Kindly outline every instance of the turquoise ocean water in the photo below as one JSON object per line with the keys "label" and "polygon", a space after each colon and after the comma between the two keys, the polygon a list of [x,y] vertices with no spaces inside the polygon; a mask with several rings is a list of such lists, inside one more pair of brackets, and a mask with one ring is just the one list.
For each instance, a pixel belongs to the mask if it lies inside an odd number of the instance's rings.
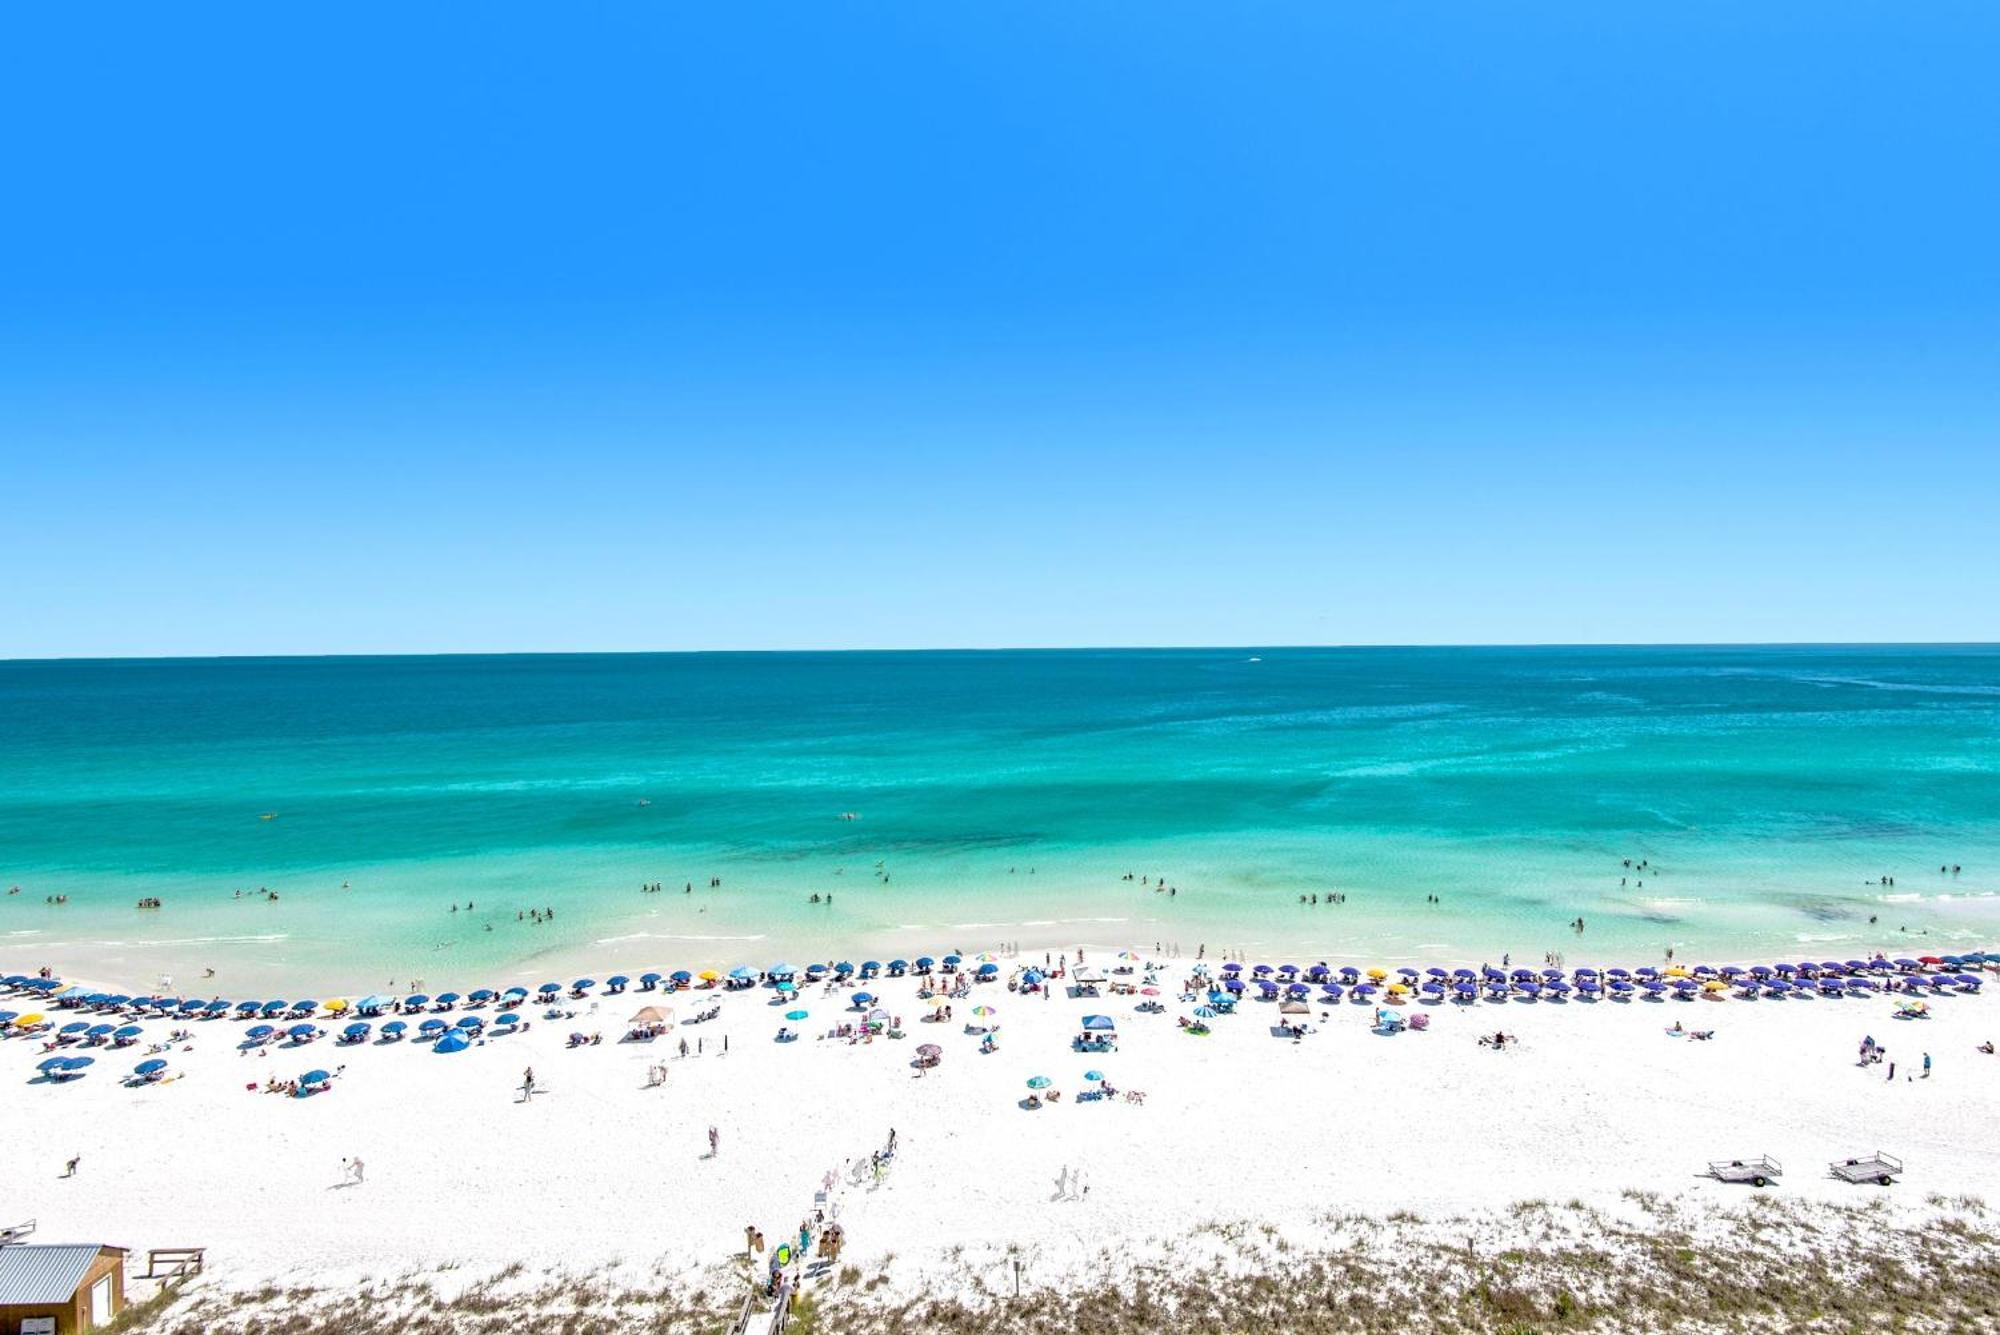
{"label": "turquoise ocean water", "polygon": [[[0,962],[140,983],[160,972],[333,987],[722,964],[1081,942],[1335,959],[1654,958],[1666,945],[1709,955],[1833,956],[1927,932],[1935,942],[2000,937],[2000,649],[1988,647],[1251,650],[545,656],[0,663],[0,882]],[[516,918],[528,908],[555,908],[552,925]],[[1123,877],[1165,875],[1173,896]]]}

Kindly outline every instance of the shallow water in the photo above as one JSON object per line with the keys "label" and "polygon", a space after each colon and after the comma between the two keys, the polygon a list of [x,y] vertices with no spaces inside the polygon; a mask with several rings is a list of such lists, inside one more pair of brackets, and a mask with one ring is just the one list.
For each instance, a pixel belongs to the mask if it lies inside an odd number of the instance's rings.
{"label": "shallow water", "polygon": [[[639,968],[1027,942],[1230,948],[1331,958],[1653,957],[1666,946],[1736,955],[1840,954],[1914,933],[1985,943],[2000,917],[2000,650],[1988,647],[1400,649],[483,657],[0,663],[0,879],[22,889],[0,901],[0,964],[125,974],[219,968],[332,982],[556,967]],[[1164,874],[1173,896],[1122,877]],[[556,909],[552,925],[515,917],[531,907]]]}

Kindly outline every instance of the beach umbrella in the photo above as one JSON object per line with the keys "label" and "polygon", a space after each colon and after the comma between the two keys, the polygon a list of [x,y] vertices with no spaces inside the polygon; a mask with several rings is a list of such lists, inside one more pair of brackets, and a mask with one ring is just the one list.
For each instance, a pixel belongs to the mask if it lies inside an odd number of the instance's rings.
{"label": "beach umbrella", "polygon": [[[1241,980],[1235,977],[1231,977],[1224,980],[1223,987],[1232,994],[1241,993],[1246,988]],[[1149,995],[1158,995],[1158,989],[1148,989]]]}
{"label": "beach umbrella", "polygon": [[720,980],[720,974],[713,970],[703,970],[698,976],[700,980],[707,982],[714,982]]}
{"label": "beach umbrella", "polygon": [[75,1056],[66,1059],[65,1070],[70,1071],[80,1070],[93,1064],[95,1058],[88,1056]]}
{"label": "beach umbrella", "polygon": [[1103,1015],[1085,1015],[1082,1020],[1082,1028],[1087,1031],[1106,1031],[1115,1030],[1115,1023],[1111,1017]]}
{"label": "beach umbrella", "polygon": [[790,1021],[802,1021],[809,1018],[809,1012],[802,1009],[786,1012],[785,1018]]}
{"label": "beach umbrella", "polygon": [[1621,968],[1611,968],[1604,971],[1607,976],[1616,979],[1628,979],[1632,976],[1631,972]]}
{"label": "beach umbrella", "polygon": [[438,995],[435,1000],[438,1005],[448,1007],[456,1004],[462,999],[460,994],[456,992],[446,992]]}
{"label": "beach umbrella", "polygon": [[1635,990],[1634,985],[1629,982],[1621,980],[1615,980],[1609,984],[1610,989],[1616,992],[1625,993],[1629,993]]}
{"label": "beach umbrella", "polygon": [[10,1011],[0,1011],[0,1026],[6,1025],[12,1022],[18,1017],[18,1013]]}
{"label": "beach umbrella", "polygon": [[489,989],[481,988],[468,993],[468,999],[474,1003],[490,1000],[496,995]]}
{"label": "beach umbrella", "polygon": [[999,967],[997,964],[987,963],[978,966],[976,973],[982,977],[990,977],[996,975],[999,971]]}
{"label": "beach umbrella", "polygon": [[518,986],[508,988],[503,995],[507,998],[512,999],[524,999],[529,995],[527,989]]}
{"label": "beach umbrella", "polygon": [[433,1033],[445,1030],[448,1026],[445,1021],[435,1018],[431,1018],[423,1021],[418,1027],[420,1033]]}
{"label": "beach umbrella", "polygon": [[669,975],[670,979],[678,983],[687,983],[693,981],[693,976],[688,970],[676,970]]}
{"label": "beach umbrella", "polygon": [[242,1003],[238,1003],[235,1008],[239,1015],[246,1015],[253,1014],[261,1008],[259,1003],[255,1001],[247,1001]]}
{"label": "beach umbrella", "polygon": [[155,1058],[138,1063],[134,1068],[134,1073],[146,1077],[150,1077],[165,1070],[168,1064],[164,1059]]}
{"label": "beach umbrella", "polygon": [[943,956],[942,964],[949,969],[962,963],[962,956],[958,954],[954,953]]}
{"label": "beach umbrella", "polygon": [[580,978],[573,981],[572,988],[579,991],[585,990],[596,985],[595,979]]}
{"label": "beach umbrella", "polygon": [[116,1026],[108,1023],[100,1023],[89,1027],[86,1031],[86,1036],[97,1037],[103,1037],[111,1035]]}
{"label": "beach umbrella", "polygon": [[736,966],[729,971],[729,978],[736,980],[753,980],[755,976],[746,966]]}
{"label": "beach umbrella", "polygon": [[520,1015],[515,1012],[506,1012],[497,1017],[495,1021],[496,1027],[512,1027],[520,1024]]}
{"label": "beach umbrella", "polygon": [[1102,1072],[1098,1070],[1092,1069],[1084,1073],[1083,1079],[1090,1082],[1101,1083],[1105,1078]]}
{"label": "beach umbrella", "polygon": [[[428,994],[415,993],[405,997],[402,1003],[405,1008],[416,1008],[428,1005],[431,999]],[[553,985],[548,985],[547,990],[554,990]]]}
{"label": "beach umbrella", "polygon": [[61,1034],[81,1033],[86,1031],[91,1027],[87,1021],[75,1021],[61,1026],[57,1032]]}
{"label": "beach umbrella", "polygon": [[922,1057],[937,1057],[942,1055],[942,1049],[938,1044],[928,1043],[917,1046],[916,1053]]}
{"label": "beach umbrella", "polygon": [[1555,968],[1546,968],[1541,971],[1541,977],[1545,979],[1554,980],[1561,979],[1563,976],[1562,970]]}
{"label": "beach umbrella", "polygon": [[264,1003],[261,1008],[262,1014],[269,1015],[281,1013],[289,1009],[288,1003],[281,1000],[272,1000]]}
{"label": "beach umbrella", "polygon": [[[537,988],[537,992],[541,994],[550,994],[562,991],[560,983],[552,982],[545,982]],[[703,977],[708,977],[713,976],[705,973]]]}
{"label": "beach umbrella", "polygon": [[252,1027],[246,1031],[245,1036],[251,1040],[259,1040],[267,1037],[277,1032],[273,1026],[265,1024],[261,1024]]}
{"label": "beach umbrella", "polygon": [[349,1002],[343,998],[333,998],[324,1003],[325,1009],[336,1014],[343,1012],[349,1008]]}
{"label": "beach umbrella", "polygon": [[352,1038],[366,1037],[371,1031],[371,1026],[365,1022],[356,1022],[346,1025],[342,1032],[345,1037]]}
{"label": "beach umbrella", "polygon": [[394,1036],[400,1036],[407,1028],[407,1023],[398,1019],[384,1024],[381,1032],[385,1037]]}
{"label": "beach umbrella", "polygon": [[627,975],[615,974],[607,978],[606,985],[613,989],[623,989],[629,984],[630,980]]}
{"label": "beach umbrella", "polygon": [[1212,1006],[1197,1006],[1192,1013],[1198,1018],[1207,1019],[1216,1018],[1218,1013]]}
{"label": "beach umbrella", "polygon": [[1339,1001],[1343,995],[1342,988],[1337,984],[1327,984],[1323,990],[1323,994],[1329,1001]]}
{"label": "beach umbrella", "polygon": [[314,1025],[302,1023],[292,1026],[286,1030],[287,1036],[296,1041],[303,1041],[314,1037],[318,1031]]}
{"label": "beach umbrella", "polygon": [[1237,962],[1232,961],[1225,963],[1222,967],[1222,971],[1226,973],[1240,972],[1243,966]]}
{"label": "beach umbrella", "polygon": [[470,1039],[467,1031],[459,1030],[448,1033],[438,1040],[433,1050],[440,1053],[450,1053],[464,1050],[470,1046]]}
{"label": "beach umbrella", "polygon": [[874,996],[870,993],[863,991],[852,994],[851,1000],[856,1008],[863,1007],[875,1000]]}
{"label": "beach umbrella", "polygon": [[476,1031],[484,1026],[484,1019],[477,1015],[464,1015],[457,1022],[456,1027],[461,1030]]}
{"label": "beach umbrella", "polygon": [[795,983],[789,980],[778,982],[775,986],[777,991],[788,996],[797,992],[797,987]]}
{"label": "beach umbrella", "polygon": [[319,1003],[313,999],[302,999],[292,1003],[292,1009],[297,1011],[308,1012],[318,1009]]}
{"label": "beach umbrella", "polygon": [[1267,975],[1273,972],[1272,967],[1266,964],[1259,964],[1253,967],[1252,971],[1253,975],[1260,976]]}
{"label": "beach umbrella", "polygon": [[52,1074],[67,1067],[69,1058],[58,1056],[44,1059],[37,1064],[37,1069],[46,1074]]}
{"label": "beach umbrella", "polygon": [[897,975],[904,973],[909,967],[908,962],[902,959],[894,959],[888,963],[887,967],[890,973]]}
{"label": "beach umbrella", "polygon": [[651,990],[663,979],[661,974],[649,971],[641,975],[639,980],[642,990]]}
{"label": "beach umbrella", "polygon": [[1286,995],[1294,997],[1309,995],[1310,989],[1305,983],[1292,983],[1285,989]]}
{"label": "beach umbrella", "polygon": [[324,1070],[312,1070],[300,1077],[300,1085],[312,1085],[330,1082],[331,1074]]}
{"label": "beach umbrella", "polygon": [[982,1018],[989,1018],[996,1014],[995,1008],[987,1005],[981,1005],[973,1008],[972,1013],[975,1017]]}
{"label": "beach umbrella", "polygon": [[882,965],[877,961],[864,961],[860,966],[860,977],[869,978],[880,972]]}
{"label": "beach umbrella", "polygon": [[43,1022],[45,1017],[40,1012],[34,1012],[19,1017],[16,1022],[17,1026],[24,1029],[34,1026]]}
{"label": "beach umbrella", "polygon": [[1048,1087],[1051,1083],[1050,1079],[1045,1076],[1038,1075],[1028,1079],[1026,1083],[1030,1089],[1039,1090]]}

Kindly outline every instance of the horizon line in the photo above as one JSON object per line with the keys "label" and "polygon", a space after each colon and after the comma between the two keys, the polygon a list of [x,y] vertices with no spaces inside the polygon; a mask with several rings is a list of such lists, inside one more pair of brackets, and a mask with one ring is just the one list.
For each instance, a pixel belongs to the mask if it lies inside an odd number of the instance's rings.
{"label": "horizon line", "polygon": [[39,655],[0,657],[0,665],[40,663],[132,663],[322,661],[415,658],[527,658],[805,655],[864,654],[947,655],[1057,653],[1134,653],[1347,651],[1595,649],[1599,650],[1780,649],[2000,649],[2000,641],[1799,640],[1627,641],[1396,642],[1120,644],[1036,644],[961,646],[885,646],[653,649],[416,650],[410,651],[315,651],[205,654]]}

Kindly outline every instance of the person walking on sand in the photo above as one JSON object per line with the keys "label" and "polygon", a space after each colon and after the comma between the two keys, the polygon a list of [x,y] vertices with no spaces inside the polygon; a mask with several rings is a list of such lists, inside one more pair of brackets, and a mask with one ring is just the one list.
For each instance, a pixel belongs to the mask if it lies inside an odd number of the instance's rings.
{"label": "person walking on sand", "polygon": [[80,1156],[72,1156],[66,1163],[62,1177],[67,1178],[73,1178],[77,1173],[80,1163]]}
{"label": "person walking on sand", "polygon": [[530,1101],[535,1088],[535,1078],[532,1066],[525,1068],[521,1087],[522,1091],[522,1099],[524,1103]]}
{"label": "person walking on sand", "polygon": [[709,1157],[713,1158],[719,1156],[719,1132],[717,1127],[710,1125],[707,1134],[709,1149]]}
{"label": "person walking on sand", "polygon": [[1927,1051],[1922,1058],[1922,1078],[1928,1079],[1931,1075],[1932,1059],[1930,1054]]}

